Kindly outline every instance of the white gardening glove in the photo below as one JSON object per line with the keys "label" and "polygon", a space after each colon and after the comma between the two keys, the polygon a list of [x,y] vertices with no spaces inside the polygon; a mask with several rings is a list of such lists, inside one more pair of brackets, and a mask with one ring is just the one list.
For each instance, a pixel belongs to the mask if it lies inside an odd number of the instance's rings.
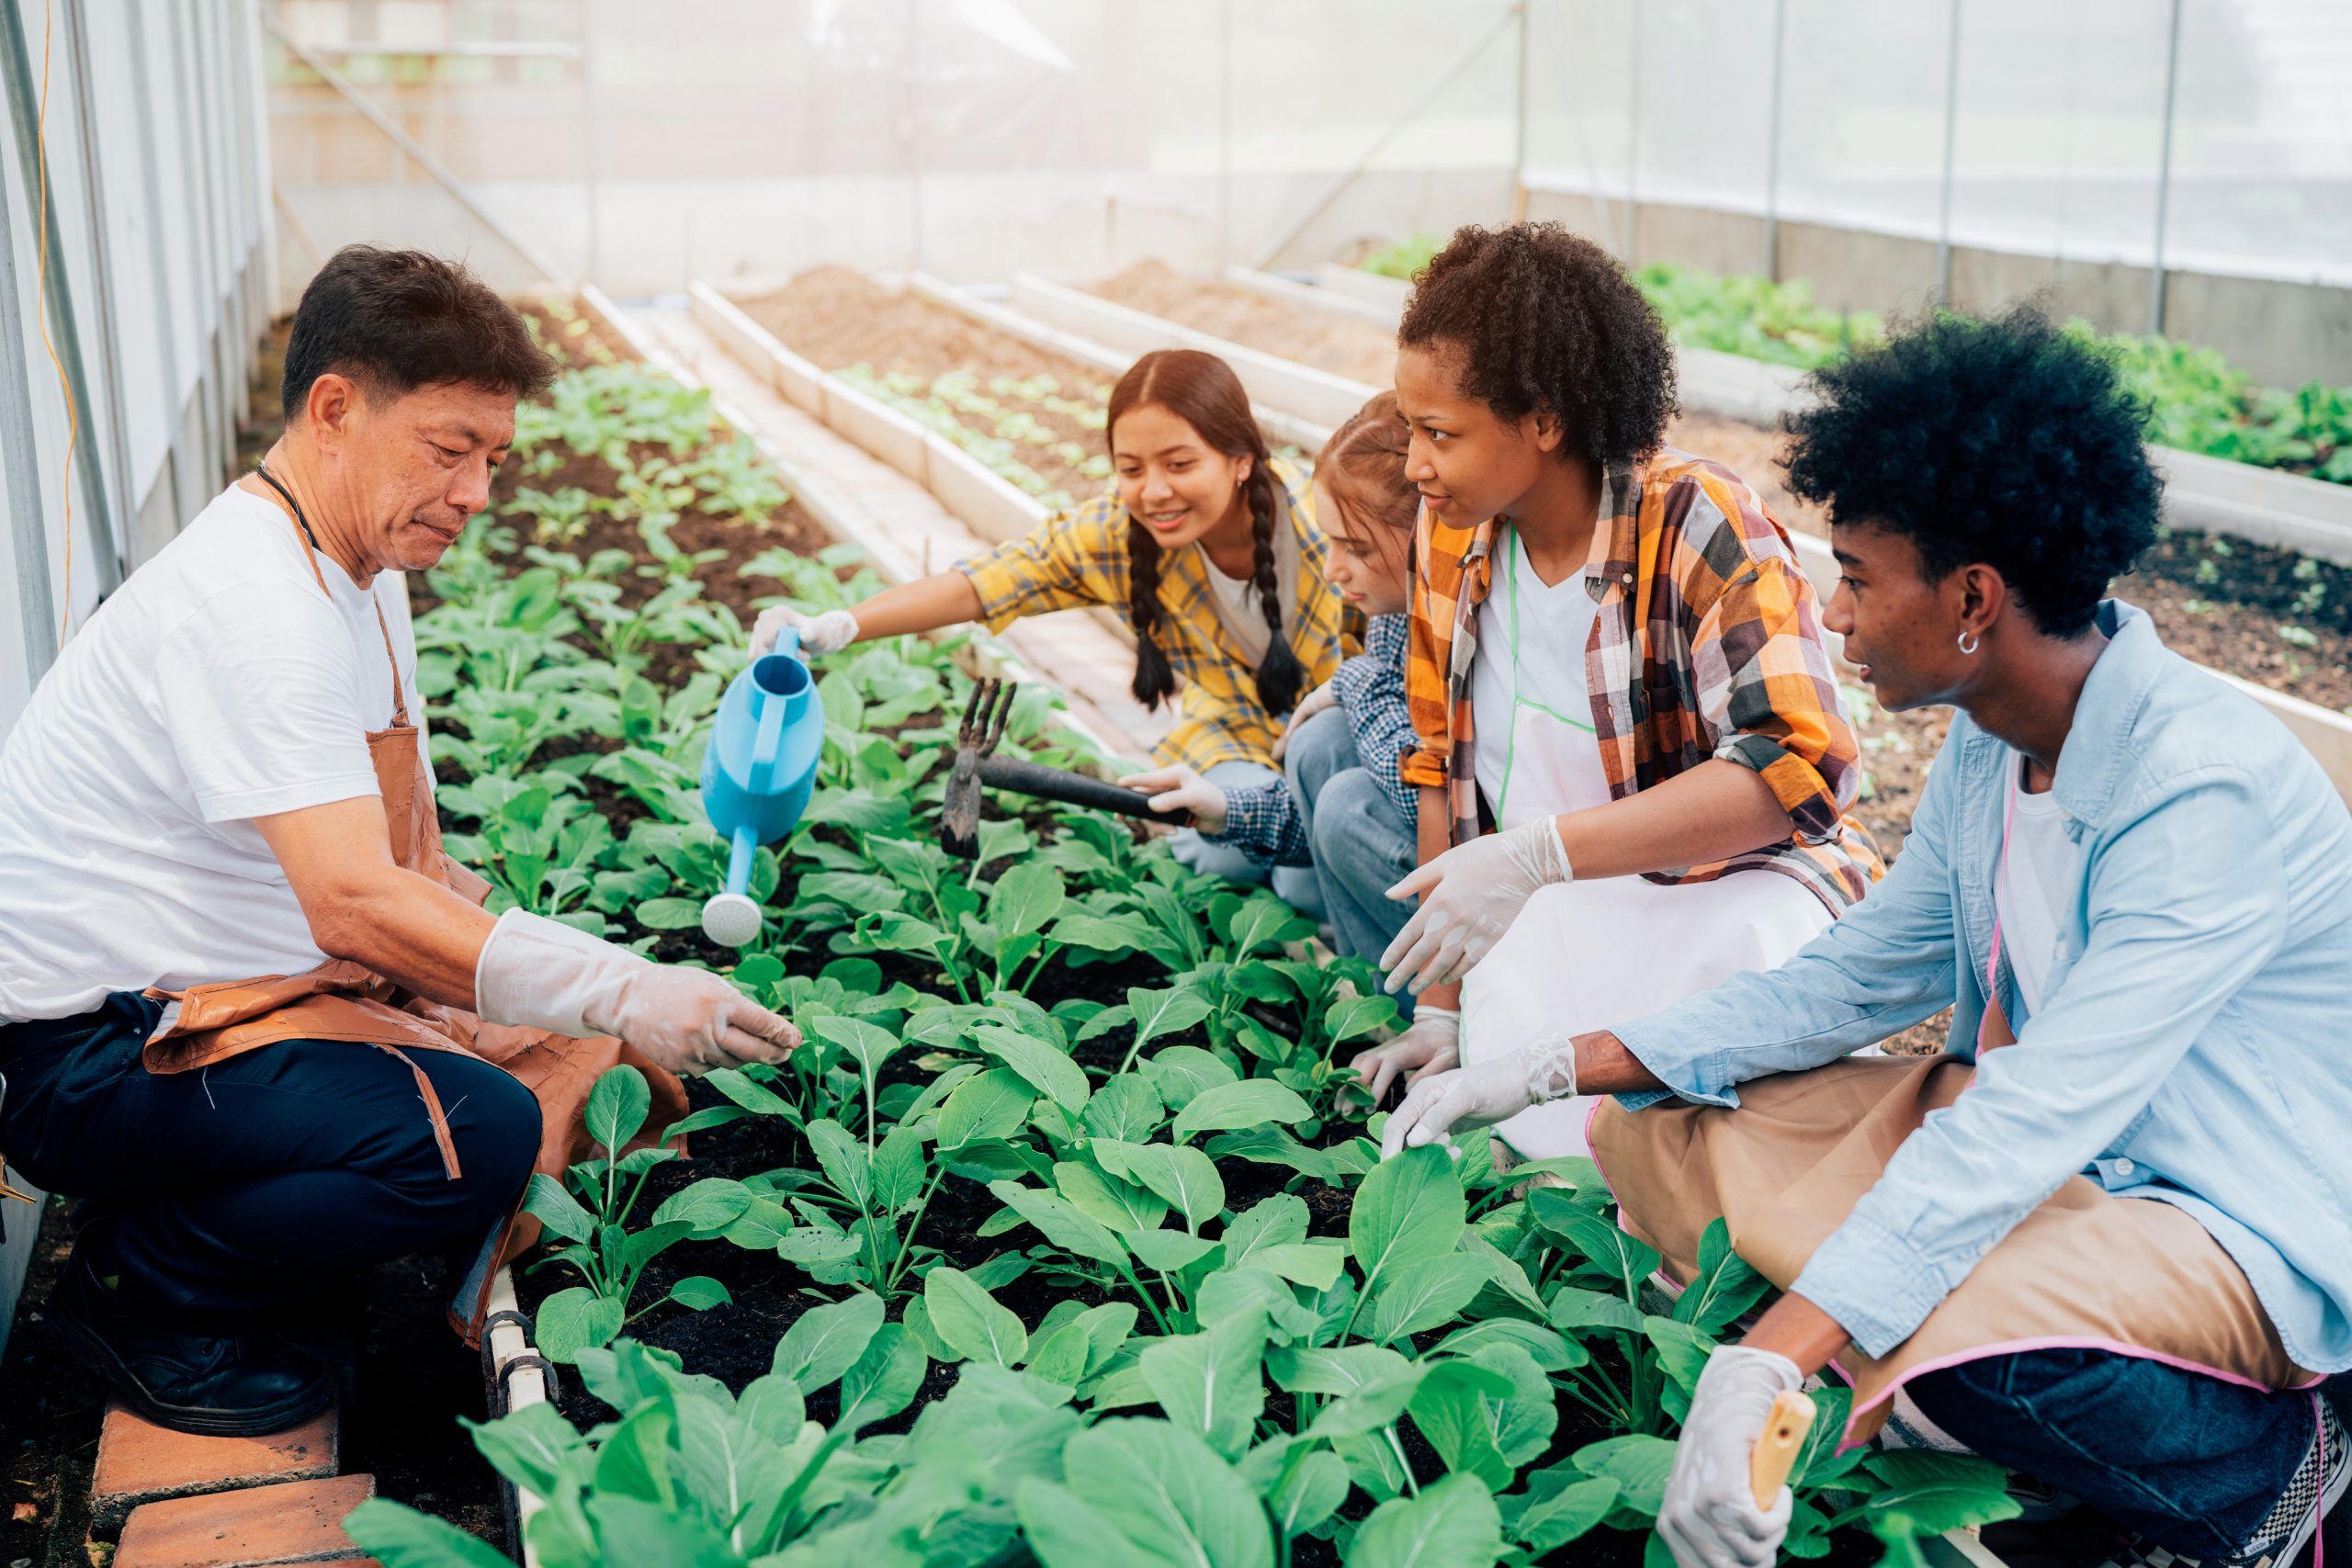
{"label": "white gardening glove", "polygon": [[1408,1088],[1458,1065],[1461,1023],[1459,1011],[1424,1003],[1417,1008],[1410,1026],[1391,1040],[1355,1055],[1349,1066],[1365,1079],[1374,1107],[1384,1099],[1389,1086],[1401,1072]]}
{"label": "white gardening glove", "polygon": [[477,962],[477,1014],[486,1022],[526,1026],[572,1037],[616,1036],[673,1072],[692,1076],[718,1066],[782,1062],[802,1040],[793,1023],[750,1000],[721,976],[709,971],[658,964],[570,926],[516,908],[501,915]]}
{"label": "white gardening glove", "polygon": [[1224,831],[1228,815],[1227,793],[1185,766],[1171,766],[1121,777],[1118,782],[1124,786],[1151,793],[1148,805],[1156,812],[1189,811],[1194,827],[1202,833],[1213,836]]}
{"label": "white gardening glove", "polygon": [[1486,1061],[1416,1077],[1405,1099],[1386,1122],[1382,1142],[1382,1158],[1441,1139],[1456,1130],[1495,1125],[1537,1104],[1576,1094],[1576,1066],[1572,1037],[1565,1035]]}
{"label": "white gardening glove", "polygon": [[1461,979],[1499,942],[1530,897],[1544,886],[1573,880],[1572,869],[1552,818],[1544,816],[1509,831],[1485,835],[1443,852],[1386,891],[1388,898],[1401,900],[1430,892],[1382,956],[1389,993],[1409,985],[1416,995],[1430,986]]}
{"label": "white gardening glove", "polygon": [[1283,757],[1290,740],[1306,720],[1337,705],[1336,682],[1326,682],[1302,698],[1290,716],[1283,732],[1276,740],[1272,750],[1273,759],[1280,761]]}
{"label": "white gardening glove", "polygon": [[1752,1453],[1766,1427],[1777,1395],[1800,1387],[1804,1378],[1794,1362],[1775,1352],[1738,1346],[1716,1348],[1702,1369],[1678,1445],[1657,1524],[1657,1532],[1681,1568],[1770,1568],[1787,1532],[1792,1511],[1792,1493],[1783,1485],[1769,1513],[1758,1510],[1750,1489]]}
{"label": "white gardening glove", "polygon": [[781,630],[789,627],[798,632],[801,650],[813,656],[835,652],[857,641],[862,632],[854,615],[847,609],[830,610],[813,615],[789,605],[774,605],[760,613],[751,637],[751,655],[755,660],[772,651]]}

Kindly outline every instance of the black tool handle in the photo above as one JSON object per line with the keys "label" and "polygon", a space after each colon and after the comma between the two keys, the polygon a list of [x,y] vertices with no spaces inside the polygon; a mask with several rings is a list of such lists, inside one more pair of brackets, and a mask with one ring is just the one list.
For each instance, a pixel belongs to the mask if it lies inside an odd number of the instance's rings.
{"label": "black tool handle", "polygon": [[986,756],[978,760],[977,772],[980,782],[988,786],[1063,803],[1178,826],[1189,824],[1190,813],[1152,811],[1147,794],[1083,774],[1006,757]]}

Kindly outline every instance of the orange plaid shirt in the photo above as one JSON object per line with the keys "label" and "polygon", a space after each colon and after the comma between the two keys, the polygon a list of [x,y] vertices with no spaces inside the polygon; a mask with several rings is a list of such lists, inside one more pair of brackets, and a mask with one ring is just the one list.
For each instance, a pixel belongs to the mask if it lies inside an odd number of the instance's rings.
{"label": "orange plaid shirt", "polygon": [[[1870,835],[1847,813],[1860,790],[1860,750],[1822,636],[1815,597],[1783,531],[1752,488],[1724,466],[1667,448],[1645,463],[1605,475],[1600,513],[1584,578],[1600,606],[1586,654],[1592,717],[1612,799],[1622,799],[1716,758],[1750,768],[1763,777],[1792,818],[1792,838],[1729,859],[1648,875],[1668,885],[1710,881],[1733,871],[1760,866],[1799,878],[1835,913],[1853,905],[1885,868]],[[1407,783],[1446,788],[1453,844],[1483,831],[1475,765],[1471,689],[1477,646],[1476,610],[1490,590],[1497,520],[1458,527],[1423,515],[1418,531],[1406,686],[1419,748],[1404,760]]]}

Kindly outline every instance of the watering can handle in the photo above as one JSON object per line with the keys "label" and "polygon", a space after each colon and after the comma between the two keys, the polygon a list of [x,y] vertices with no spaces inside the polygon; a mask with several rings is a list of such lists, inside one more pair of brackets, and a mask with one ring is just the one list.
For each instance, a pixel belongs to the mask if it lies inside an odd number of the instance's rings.
{"label": "watering can handle", "polygon": [[758,788],[766,787],[761,773],[775,767],[779,758],[786,701],[782,695],[768,694],[763,705],[752,758],[752,771]]}

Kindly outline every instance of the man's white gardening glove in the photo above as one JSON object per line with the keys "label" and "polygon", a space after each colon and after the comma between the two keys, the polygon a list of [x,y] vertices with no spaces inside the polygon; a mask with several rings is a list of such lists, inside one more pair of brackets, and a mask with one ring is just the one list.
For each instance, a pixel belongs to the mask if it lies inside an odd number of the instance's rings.
{"label": "man's white gardening glove", "polygon": [[783,1061],[802,1039],[793,1023],[750,1000],[721,976],[709,971],[657,964],[577,929],[517,908],[501,915],[477,962],[477,1013],[485,1022],[527,1026],[573,1037],[616,1036],[671,1071],[692,1077],[714,1067]]}
{"label": "man's white gardening glove", "polygon": [[1224,831],[1228,815],[1227,793],[1185,766],[1172,766],[1124,776],[1117,781],[1124,786],[1151,793],[1148,805],[1157,812],[1189,811],[1194,827],[1203,833],[1213,836]]}
{"label": "man's white gardening glove", "polygon": [[1299,702],[1290,716],[1283,732],[1276,740],[1272,750],[1273,760],[1280,761],[1284,757],[1288,744],[1298,729],[1311,717],[1335,705],[1337,702],[1336,681],[1328,681],[1305,695]]}
{"label": "man's white gardening glove", "polygon": [[1764,1432],[1775,1399],[1781,1392],[1800,1388],[1804,1379],[1795,1363],[1776,1352],[1736,1346],[1716,1348],[1702,1369],[1678,1445],[1657,1524],[1657,1532],[1681,1568],[1770,1568],[1787,1532],[1792,1511],[1792,1493],[1784,1485],[1769,1514],[1755,1507],[1750,1479],[1753,1450]]}
{"label": "man's white gardening glove", "polygon": [[1416,1077],[1405,1099],[1385,1124],[1382,1144],[1382,1158],[1443,1138],[1455,1130],[1495,1125],[1535,1105],[1575,1095],[1577,1089],[1573,1036],[1564,1035],[1486,1061]]}
{"label": "man's white gardening glove", "polygon": [[1391,1040],[1356,1055],[1349,1066],[1365,1079],[1374,1106],[1380,1104],[1392,1082],[1404,1073],[1408,1088],[1458,1066],[1461,1021],[1457,1010],[1423,1003],[1416,1009],[1410,1026]]}
{"label": "man's white gardening glove", "polygon": [[1499,942],[1528,900],[1544,886],[1572,881],[1573,872],[1552,818],[1544,817],[1505,832],[1485,835],[1443,852],[1386,891],[1396,901],[1430,892],[1380,959],[1389,993],[1408,986],[1416,995],[1430,986],[1461,979]]}
{"label": "man's white gardening glove", "polygon": [[751,655],[754,660],[773,651],[780,631],[788,627],[798,632],[800,648],[806,654],[820,655],[837,651],[857,641],[862,632],[854,615],[847,609],[836,609],[811,615],[790,605],[774,605],[760,613],[751,637]]}

